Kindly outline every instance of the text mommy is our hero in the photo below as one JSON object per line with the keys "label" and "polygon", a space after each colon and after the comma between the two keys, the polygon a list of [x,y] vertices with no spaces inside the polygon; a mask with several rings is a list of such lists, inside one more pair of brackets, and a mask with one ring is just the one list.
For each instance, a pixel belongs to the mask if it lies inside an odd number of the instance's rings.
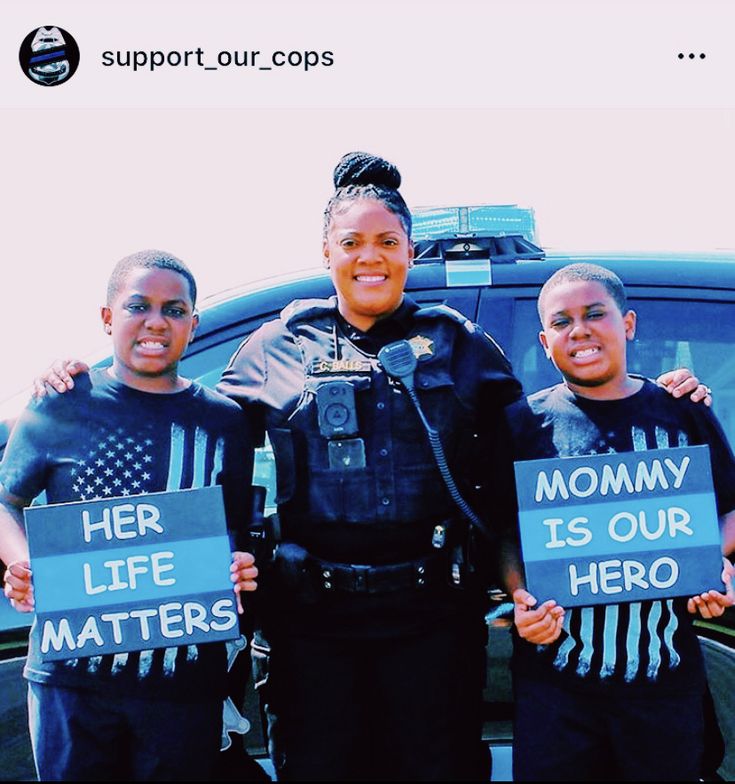
{"label": "text mommy is our hero", "polygon": [[554,459],[516,463],[522,546],[530,586],[535,580],[540,594],[573,605],[685,595],[692,585],[699,586],[692,594],[717,586],[710,575],[712,564],[719,564],[719,539],[708,448],[703,446],[632,453]]}

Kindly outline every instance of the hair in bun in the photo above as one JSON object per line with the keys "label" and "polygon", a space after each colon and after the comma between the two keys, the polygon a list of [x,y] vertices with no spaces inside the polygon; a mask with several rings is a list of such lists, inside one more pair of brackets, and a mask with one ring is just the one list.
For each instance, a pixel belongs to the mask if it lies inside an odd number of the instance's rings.
{"label": "hair in bun", "polygon": [[333,177],[335,192],[329,201],[324,213],[324,231],[325,237],[333,214],[339,205],[361,199],[371,199],[379,202],[398,217],[408,237],[410,238],[412,221],[410,212],[398,189],[401,183],[401,175],[396,166],[380,157],[363,152],[350,152],[341,158],[334,170]]}
{"label": "hair in bun", "polygon": [[382,158],[363,152],[354,152],[345,154],[335,168],[333,178],[335,189],[346,187],[350,185],[375,185],[394,190],[399,189],[401,182],[401,176],[396,166]]}

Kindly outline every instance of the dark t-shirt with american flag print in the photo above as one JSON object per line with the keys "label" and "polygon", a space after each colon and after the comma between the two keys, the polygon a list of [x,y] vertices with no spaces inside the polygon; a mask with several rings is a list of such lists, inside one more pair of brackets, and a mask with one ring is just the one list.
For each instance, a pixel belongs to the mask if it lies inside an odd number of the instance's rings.
{"label": "dark t-shirt with american flag print", "polygon": [[[705,444],[709,445],[718,515],[735,510],[735,461],[719,422],[706,406],[674,397],[647,380],[641,389],[630,397],[617,400],[594,400],[574,395],[563,383],[534,394],[506,409],[513,460],[521,460],[625,452]],[[552,645],[535,646],[516,637],[513,664],[515,671],[531,677],[560,680],[570,687],[608,689],[615,686],[637,689],[700,690],[704,682],[703,662],[685,597],[660,601],[645,601],[566,609],[562,636]],[[512,476],[506,478],[507,488],[516,486]]]}
{"label": "dark t-shirt with american flag print", "polygon": [[[99,499],[222,484],[232,547],[239,547],[247,525],[249,487],[252,473],[252,450],[241,408],[224,397],[193,382],[186,390],[171,394],[154,394],[135,390],[114,380],[106,371],[96,369],[76,380],[75,389],[62,395],[54,392],[28,406],[14,429],[0,468],[0,482],[9,493],[29,501],[44,492],[46,504]],[[126,693],[189,701],[208,700],[225,693],[226,657],[224,644],[195,645],[43,663],[38,655],[37,628],[33,626],[25,675],[29,680],[77,688],[109,689]]]}

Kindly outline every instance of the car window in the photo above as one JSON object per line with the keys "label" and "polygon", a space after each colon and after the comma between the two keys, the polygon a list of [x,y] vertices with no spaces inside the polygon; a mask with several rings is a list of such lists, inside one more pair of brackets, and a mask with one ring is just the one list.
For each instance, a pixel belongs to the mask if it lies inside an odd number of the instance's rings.
{"label": "car window", "polygon": [[244,332],[218,344],[212,345],[190,357],[184,357],[181,363],[181,375],[195,380],[207,387],[214,389],[218,382],[224,369],[246,335]]}
{"label": "car window", "polygon": [[[636,337],[629,351],[629,371],[651,377],[678,367],[688,367],[713,390],[713,407],[731,444],[735,444],[735,355],[732,351],[732,336],[735,332],[735,306],[731,303],[707,301],[632,299],[628,302],[638,315]],[[537,338],[539,326],[535,299],[521,299],[516,302],[511,343],[505,347],[509,352],[516,372],[528,393],[547,387],[558,382],[559,374],[545,356]]]}

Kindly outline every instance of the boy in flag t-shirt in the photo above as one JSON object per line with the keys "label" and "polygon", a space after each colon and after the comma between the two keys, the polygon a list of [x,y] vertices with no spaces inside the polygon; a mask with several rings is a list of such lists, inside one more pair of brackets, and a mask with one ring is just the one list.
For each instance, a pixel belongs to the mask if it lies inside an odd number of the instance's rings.
{"label": "boy in flag t-shirt", "polygon": [[[690,619],[696,612],[705,618],[719,616],[734,600],[730,564],[726,561],[722,584],[693,597],[634,601],[563,609],[553,598],[541,604],[523,587],[512,556],[506,563],[509,588],[513,591],[516,631],[512,664],[516,704],[513,759],[515,780],[698,780],[704,743],[703,698],[706,682],[701,650]],[[636,314],[627,308],[624,286],[615,274],[594,264],[572,264],[557,271],[543,287],[537,303],[542,324],[540,339],[546,353],[563,376],[563,383],[529,396],[506,409],[513,461],[522,461],[708,444],[724,553],[731,553],[735,540],[735,460],[717,420],[707,407],[674,397],[650,381],[627,373],[626,345],[635,335]],[[515,500],[506,492],[509,519],[515,515]],[[504,484],[514,487],[512,475]]]}
{"label": "boy in flag t-shirt", "polygon": [[[234,544],[246,527],[252,451],[240,408],[226,398],[178,375],[178,363],[196,329],[196,285],[190,270],[174,256],[160,251],[145,251],[123,258],[112,271],[102,315],[103,327],[113,340],[113,365],[80,377],[69,394],[51,393],[31,403],[14,428],[0,468],[0,556],[7,565],[4,591],[19,611],[33,611],[34,598],[21,510],[44,490],[50,504],[222,485],[230,537]],[[209,643],[42,662],[38,624],[33,624],[24,674],[29,682],[29,719],[35,760],[40,780],[208,780],[219,752],[227,663],[224,643]],[[235,550],[230,574],[236,591],[254,590],[256,573],[251,555]]]}

